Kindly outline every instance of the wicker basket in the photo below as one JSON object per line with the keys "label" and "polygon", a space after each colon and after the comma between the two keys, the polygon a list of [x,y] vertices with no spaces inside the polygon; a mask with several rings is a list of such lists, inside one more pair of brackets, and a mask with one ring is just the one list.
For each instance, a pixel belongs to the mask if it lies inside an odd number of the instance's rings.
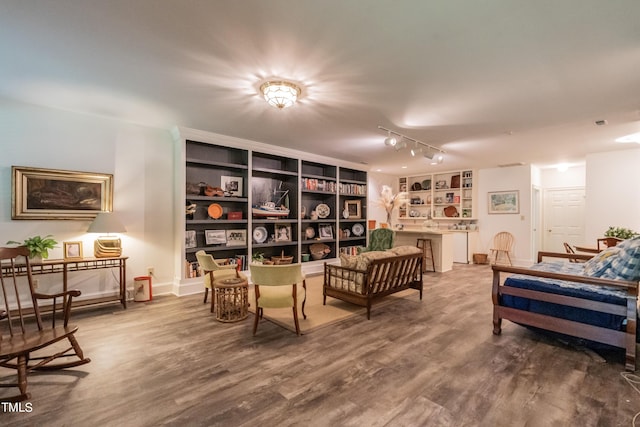
{"label": "wicker basket", "polygon": [[484,253],[474,253],[473,256],[473,260],[474,264],[488,264],[488,254]]}
{"label": "wicker basket", "polygon": [[280,256],[275,257],[271,257],[272,262],[276,265],[282,265],[291,264],[293,260],[293,256],[285,256],[283,251]]}
{"label": "wicker basket", "polygon": [[325,244],[321,243],[316,243],[311,245],[309,249],[311,253],[311,258],[312,256],[313,260],[318,260],[322,259],[327,256],[330,252],[331,251],[329,247]]}

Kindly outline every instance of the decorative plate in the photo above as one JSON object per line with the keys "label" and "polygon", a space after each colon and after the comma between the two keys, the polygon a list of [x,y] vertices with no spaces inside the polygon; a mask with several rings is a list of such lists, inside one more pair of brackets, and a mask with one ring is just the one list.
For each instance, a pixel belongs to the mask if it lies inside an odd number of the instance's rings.
{"label": "decorative plate", "polygon": [[352,231],[355,236],[360,236],[364,234],[364,228],[362,224],[358,223],[357,223],[352,226]]}
{"label": "decorative plate", "polygon": [[457,209],[455,206],[446,206],[448,207],[444,208],[444,213],[446,217],[459,217]]}
{"label": "decorative plate", "polygon": [[208,210],[208,214],[211,218],[215,219],[219,219],[222,215],[223,211],[222,207],[218,204],[217,203],[213,203],[209,205]]}
{"label": "decorative plate", "polygon": [[256,243],[261,243],[265,242],[268,236],[267,228],[263,227],[258,227],[254,229],[253,234],[253,238]]}
{"label": "decorative plate", "polygon": [[411,189],[413,191],[418,191],[422,190],[422,187],[420,183],[416,182],[412,184]]}
{"label": "decorative plate", "polygon": [[425,179],[427,180],[422,181],[421,188],[422,186],[422,190],[430,190],[431,188],[431,180],[429,179]]}
{"label": "decorative plate", "polygon": [[313,239],[315,236],[315,231],[313,227],[307,227],[305,230],[305,235],[307,239]]}
{"label": "decorative plate", "polygon": [[315,210],[318,215],[319,218],[327,218],[330,214],[330,209],[328,205],[324,204],[321,204],[317,205]]}

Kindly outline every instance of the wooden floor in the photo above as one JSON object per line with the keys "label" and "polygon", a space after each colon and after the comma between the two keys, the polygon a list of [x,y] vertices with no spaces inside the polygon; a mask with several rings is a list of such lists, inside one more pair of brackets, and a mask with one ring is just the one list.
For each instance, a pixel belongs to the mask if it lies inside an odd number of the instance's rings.
{"label": "wooden floor", "polygon": [[[32,411],[19,413],[0,410],[0,423],[4,426],[40,425],[45,426],[198,426],[604,426],[629,425],[636,412],[640,410],[640,397],[622,377],[623,353],[606,354],[606,360],[596,353],[548,339],[517,325],[505,321],[502,336],[492,336],[490,287],[492,275],[488,266],[456,266],[454,272],[428,274],[425,279],[425,297],[421,303],[416,297],[373,309],[371,321],[362,315],[299,337],[265,320],[260,326],[256,338],[251,336],[251,318],[231,325],[216,322],[199,295],[190,297],[158,297],[149,303],[131,303],[126,311],[116,305],[74,313],[74,323],[81,325],[77,337],[92,362],[77,369],[54,373],[34,373],[29,377]],[[0,380],[8,380],[9,370],[0,370]]]}

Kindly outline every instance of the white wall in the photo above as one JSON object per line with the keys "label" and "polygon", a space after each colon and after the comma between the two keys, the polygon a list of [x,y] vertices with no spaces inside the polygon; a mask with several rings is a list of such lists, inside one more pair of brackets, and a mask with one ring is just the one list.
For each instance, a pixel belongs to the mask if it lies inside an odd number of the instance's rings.
{"label": "white wall", "polygon": [[586,242],[595,242],[597,238],[602,237],[609,226],[626,227],[640,233],[640,149],[627,150],[587,155],[586,164],[587,173],[586,180],[586,213],[585,232]]}
{"label": "white wall", "polygon": [[[174,177],[172,140],[167,130],[152,129],[98,117],[26,105],[0,99],[0,128],[3,138],[3,154],[0,158],[0,245],[9,240],[23,240],[30,236],[51,234],[61,244],[50,253],[50,258],[62,258],[62,241],[82,241],[85,256],[92,256],[94,236],[85,233],[91,221],[47,220],[11,220],[11,165],[18,166],[109,173],[114,174],[114,208],[128,231],[122,235],[123,255],[129,257],[127,268],[127,282],[131,285],[134,276],[146,274],[146,266],[155,267],[154,291],[161,292],[163,283],[170,283],[173,276],[173,214],[172,201]],[[117,285],[110,270],[97,270],[90,272],[70,273],[69,287],[78,286],[86,297],[112,292]],[[40,285],[44,291],[59,287],[60,275],[41,276]]]}
{"label": "white wall", "polygon": [[[383,223],[387,221],[387,214],[385,209],[377,202],[380,198],[380,195],[383,185],[391,186],[395,195],[398,191],[398,177],[377,172],[368,172],[368,194],[367,219],[371,219],[376,220],[378,228],[380,223]],[[397,209],[393,211],[392,220],[393,225],[398,224],[398,211]]]}
{"label": "white wall", "polygon": [[541,186],[546,189],[557,188],[584,187],[586,180],[586,165],[576,165],[578,166],[569,167],[566,171],[562,172],[554,168],[542,169],[540,174],[541,178]]}
{"label": "white wall", "polygon": [[[473,181],[477,186],[477,202],[479,233],[478,251],[489,253],[494,235],[502,231],[507,231],[513,234],[515,238],[515,242],[512,252],[512,260],[515,265],[530,265],[534,258],[531,248],[531,235],[532,231],[531,216],[531,183],[532,175],[530,165],[509,167],[484,169],[477,171],[478,179]],[[510,191],[515,190],[519,191],[520,214],[488,214],[488,193],[498,191]]]}

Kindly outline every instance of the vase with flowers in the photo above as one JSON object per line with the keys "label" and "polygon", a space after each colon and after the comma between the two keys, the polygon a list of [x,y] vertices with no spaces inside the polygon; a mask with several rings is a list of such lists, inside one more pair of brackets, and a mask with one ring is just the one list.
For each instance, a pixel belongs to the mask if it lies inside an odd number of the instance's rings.
{"label": "vase with flowers", "polygon": [[383,185],[381,190],[380,197],[377,201],[377,204],[384,209],[387,215],[387,222],[388,226],[392,228],[392,215],[394,210],[407,202],[408,194],[407,192],[401,192],[394,194],[392,188],[386,185]]}

